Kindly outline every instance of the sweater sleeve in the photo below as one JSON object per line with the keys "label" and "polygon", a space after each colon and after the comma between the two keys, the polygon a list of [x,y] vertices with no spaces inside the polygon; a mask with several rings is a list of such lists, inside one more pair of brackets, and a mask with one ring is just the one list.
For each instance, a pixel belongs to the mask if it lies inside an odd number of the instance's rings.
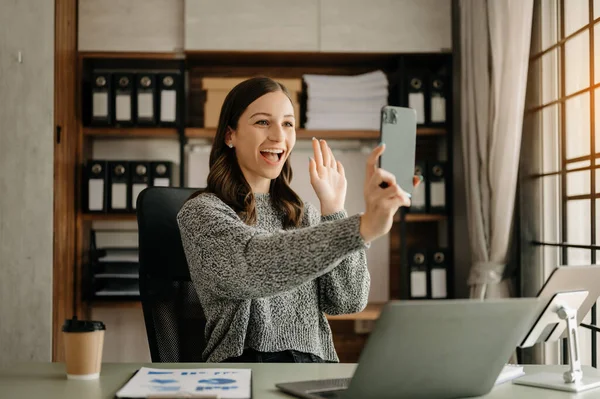
{"label": "sweater sleeve", "polygon": [[255,227],[246,225],[232,209],[214,195],[200,195],[184,205],[177,218],[183,245],[192,278],[204,280],[204,285],[220,296],[237,299],[250,299],[270,296],[289,290],[313,279],[329,271],[350,253],[362,248],[366,245],[359,232],[359,215],[345,219],[292,230],[283,230],[274,233]]}
{"label": "sweater sleeve", "polygon": [[[370,287],[370,274],[367,265],[365,247],[347,254],[334,269],[321,276],[317,280],[319,291],[319,302],[321,310],[326,314],[334,315],[354,313],[362,311],[367,305]],[[315,207],[307,203],[307,211],[311,225],[319,224],[336,223],[347,218],[346,210],[331,215],[321,216]]]}

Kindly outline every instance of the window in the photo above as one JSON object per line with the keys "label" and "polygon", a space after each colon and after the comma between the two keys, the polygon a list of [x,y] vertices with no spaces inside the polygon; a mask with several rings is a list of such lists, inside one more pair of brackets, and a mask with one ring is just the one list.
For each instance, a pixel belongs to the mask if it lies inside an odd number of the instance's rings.
{"label": "window", "polygon": [[[540,173],[534,177],[539,180],[541,190],[541,236],[537,237],[536,244],[542,247],[541,255],[546,278],[555,265],[600,264],[600,142],[600,0],[536,0],[535,4],[528,86],[528,98],[525,111],[526,125],[534,128],[524,130],[524,134],[537,134],[541,145]],[[597,334],[588,328],[580,327],[582,363],[597,367]],[[597,325],[596,305],[583,323]],[[563,346],[563,363],[566,359],[566,341]]]}

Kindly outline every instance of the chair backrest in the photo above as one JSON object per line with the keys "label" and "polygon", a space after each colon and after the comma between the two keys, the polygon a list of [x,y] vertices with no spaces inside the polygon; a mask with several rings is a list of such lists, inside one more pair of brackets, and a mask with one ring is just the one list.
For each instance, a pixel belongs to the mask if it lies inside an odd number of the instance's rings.
{"label": "chair backrest", "polygon": [[141,192],[136,203],[139,238],[139,278],[140,294],[152,362],[201,362],[205,343],[204,335],[206,320],[190,277],[187,261],[182,245],[176,216],[187,199],[199,189],[163,187],[149,187]]}

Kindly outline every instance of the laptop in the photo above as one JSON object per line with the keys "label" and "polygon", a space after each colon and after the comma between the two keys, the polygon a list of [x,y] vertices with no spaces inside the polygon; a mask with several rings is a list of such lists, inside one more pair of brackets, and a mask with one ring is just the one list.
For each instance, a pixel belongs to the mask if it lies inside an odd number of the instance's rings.
{"label": "laptop", "polygon": [[311,399],[328,398],[356,399],[417,398],[435,399],[480,396],[490,392],[498,377],[524,335],[546,303],[548,299],[536,298],[512,298],[481,301],[467,300],[391,301],[384,308],[360,356],[357,367],[351,379],[338,379],[276,383],[278,389],[295,397]]}

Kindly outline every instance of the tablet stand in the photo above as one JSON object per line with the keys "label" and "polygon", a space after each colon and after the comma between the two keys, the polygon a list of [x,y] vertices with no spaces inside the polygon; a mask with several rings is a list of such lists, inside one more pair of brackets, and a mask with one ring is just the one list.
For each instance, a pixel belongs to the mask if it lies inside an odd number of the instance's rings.
{"label": "tablet stand", "polygon": [[575,291],[556,294],[520,347],[527,347],[539,342],[552,342],[560,339],[566,326],[569,357],[569,370],[561,374],[557,372],[547,372],[528,375],[513,380],[514,384],[524,385],[573,392],[580,392],[594,388],[600,387],[600,377],[584,375],[581,367],[578,332],[577,311],[587,296],[589,291]]}

